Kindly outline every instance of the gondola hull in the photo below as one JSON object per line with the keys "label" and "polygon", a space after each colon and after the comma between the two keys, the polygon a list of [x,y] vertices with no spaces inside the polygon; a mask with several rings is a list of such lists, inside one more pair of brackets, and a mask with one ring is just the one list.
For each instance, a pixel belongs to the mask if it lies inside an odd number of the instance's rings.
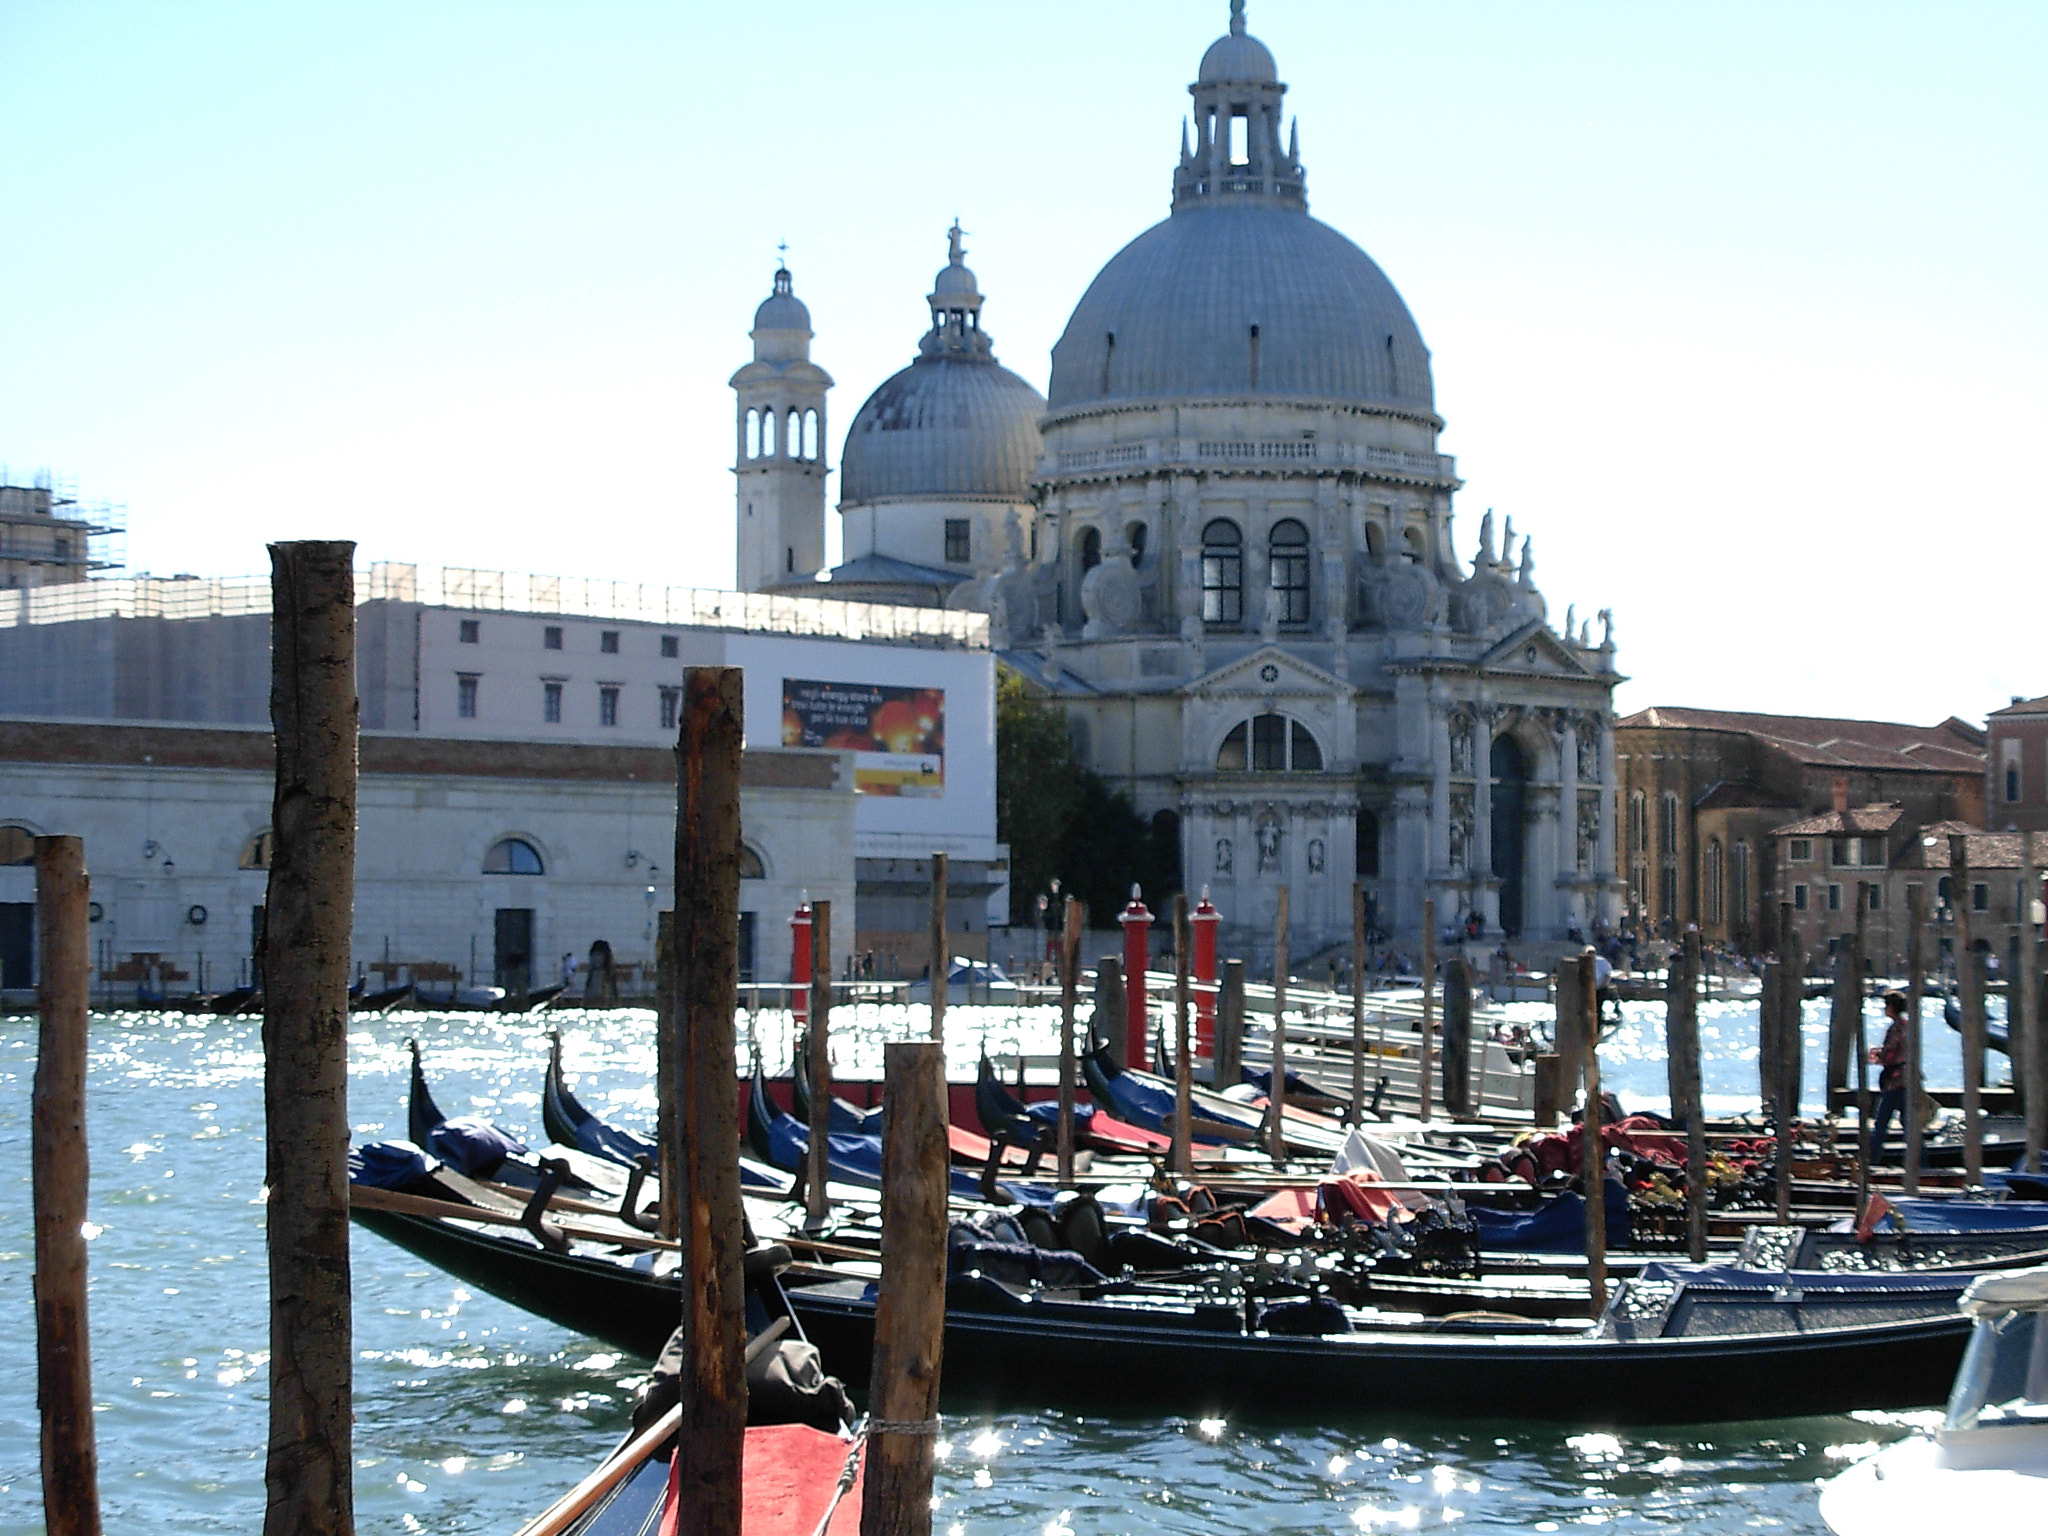
{"label": "gondola hull", "polygon": [[[1415,1332],[1290,1337],[1071,1315],[1074,1309],[1020,1300],[1009,1313],[948,1307],[942,1399],[950,1412],[1044,1404],[1162,1410],[1190,1418],[1244,1413],[1313,1419],[1395,1413],[1562,1422],[1586,1426],[1744,1420],[1927,1406],[1945,1399],[1969,1332],[1966,1317],[1782,1335],[1628,1341]],[[874,1305],[856,1282],[790,1289],[791,1306],[824,1356],[861,1388],[872,1352]]]}

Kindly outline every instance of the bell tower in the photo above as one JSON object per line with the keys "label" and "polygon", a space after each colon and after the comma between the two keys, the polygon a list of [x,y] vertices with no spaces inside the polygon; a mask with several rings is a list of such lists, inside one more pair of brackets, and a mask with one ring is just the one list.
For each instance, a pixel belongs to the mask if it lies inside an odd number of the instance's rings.
{"label": "bell tower", "polygon": [[834,381],[810,359],[811,325],[807,308],[795,295],[787,266],[778,266],[770,295],[757,309],[751,334],[755,355],[729,381],[736,394],[736,448],[737,588],[754,592],[812,577],[824,564],[826,395]]}

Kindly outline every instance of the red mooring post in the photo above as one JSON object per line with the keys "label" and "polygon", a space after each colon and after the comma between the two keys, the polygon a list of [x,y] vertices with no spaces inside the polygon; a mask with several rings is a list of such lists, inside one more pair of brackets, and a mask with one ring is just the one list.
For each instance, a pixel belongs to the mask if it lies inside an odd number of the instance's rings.
{"label": "red mooring post", "polygon": [[1217,1006],[1217,936],[1220,914],[1211,902],[1206,885],[1191,915],[1193,968],[1196,984],[1195,999],[1196,1031],[1195,1054],[1202,1059],[1214,1060]]}
{"label": "red mooring post", "polygon": [[1126,996],[1126,1064],[1132,1068],[1147,1069],[1151,1065],[1148,1047],[1146,977],[1149,955],[1148,932],[1154,917],[1142,902],[1140,885],[1134,883],[1131,888],[1131,899],[1119,918],[1124,934],[1124,961]]}
{"label": "red mooring post", "polygon": [[791,984],[793,1020],[799,1032],[807,1025],[812,977],[812,910],[806,898],[791,918],[792,945]]}

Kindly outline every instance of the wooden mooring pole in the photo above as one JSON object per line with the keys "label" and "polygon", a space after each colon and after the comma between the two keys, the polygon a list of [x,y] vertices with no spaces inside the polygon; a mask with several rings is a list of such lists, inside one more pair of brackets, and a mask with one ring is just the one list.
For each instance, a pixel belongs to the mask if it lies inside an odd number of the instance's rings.
{"label": "wooden mooring pole", "polygon": [[273,605],[271,706],[276,760],[266,912],[263,1027],[270,1344],[265,1536],[347,1536],[353,1532],[352,1377],[353,1366],[348,1181],[347,1045],[356,830],[358,717],[352,541],[309,541],[271,545]]}
{"label": "wooden mooring pole", "polygon": [[51,1536],[99,1536],[100,1523],[87,1302],[87,1241],[82,1228],[88,1216],[89,1163],[85,1112],[90,974],[89,883],[81,838],[45,835],[34,840],[38,949],[39,1042],[32,1092],[32,1183],[38,1404],[41,1415],[41,1474],[46,1527]]}
{"label": "wooden mooring pole", "polygon": [[2026,1147],[2023,1167],[2037,1172],[2047,1171],[2042,1162],[2044,1144],[2048,1144],[2048,1029],[2044,1029],[2041,1004],[2041,960],[2039,938],[2032,911],[2034,903],[2042,898],[2034,831],[2021,834],[2021,876],[2019,896],[2016,972],[2010,983],[2008,1015],[2019,1027],[2009,1024],[2009,1036],[2022,1056],[2018,1074],[2025,1093]]}
{"label": "wooden mooring pole", "polygon": [[1926,916],[1923,887],[1916,883],[1907,886],[1908,922],[1907,947],[1907,1007],[1905,1065],[1905,1161],[1902,1187],[1908,1196],[1919,1194],[1926,1110],[1926,1101],[1921,1076],[1921,1018],[1924,994],[1924,943]]}
{"label": "wooden mooring pole", "polygon": [[1172,912],[1175,952],[1175,1103],[1170,1154],[1171,1170],[1184,1176],[1192,1173],[1192,1102],[1193,1066],[1189,1028],[1191,933],[1188,901],[1184,892],[1175,894]]}
{"label": "wooden mooring pole", "polygon": [[1866,880],[1856,883],[1857,903],[1854,927],[1842,965],[1838,966],[1835,987],[1838,1004],[1845,995],[1850,1001],[1842,1006],[1853,1009],[1850,1034],[1855,1060],[1855,1100],[1857,1107],[1857,1176],[1856,1209],[1859,1228],[1868,1207],[1871,1175],[1871,1154],[1872,1104],[1869,1090],[1868,1053],[1863,975],[1870,884]]}
{"label": "wooden mooring pole", "polygon": [[[1366,907],[1364,882],[1355,880],[1353,887],[1352,922],[1352,1060],[1350,1104],[1346,1122],[1356,1127],[1361,1123],[1365,1105],[1365,1047]],[[1225,1085],[1219,1082],[1216,1086],[1220,1089]]]}
{"label": "wooden mooring pole", "polygon": [[948,1154],[944,1051],[936,1041],[885,1043],[881,1269],[875,1315],[867,1447],[860,1525],[862,1536],[929,1536],[945,1307]]}
{"label": "wooden mooring pole", "polygon": [[1579,1033],[1582,1044],[1586,1092],[1582,1123],[1582,1179],[1585,1189],[1585,1230],[1589,1285],[1589,1315],[1597,1320],[1605,1310],[1607,1288],[1605,1186],[1605,1155],[1598,1046],[1599,1009],[1593,952],[1589,947],[1578,957],[1580,1008]]}
{"label": "wooden mooring pole", "polygon": [[949,873],[948,855],[943,852],[933,852],[932,859],[930,926],[930,1038],[943,1042],[945,1013],[948,1005],[949,969],[948,901]]}
{"label": "wooden mooring pole", "polygon": [[682,1046],[678,1022],[674,911],[665,909],[657,914],[655,1011],[657,1103],[657,1144],[659,1188],[658,1231],[664,1238],[675,1239],[680,1231],[679,1202],[682,1184],[680,1118],[677,1112]]}
{"label": "wooden mooring pole", "polygon": [[1222,964],[1218,998],[1216,1054],[1212,1069],[1212,1086],[1218,1091],[1237,1084],[1242,1079],[1242,1053],[1246,1004],[1245,964],[1241,959],[1226,959]]}
{"label": "wooden mooring pole", "polygon": [[1079,955],[1083,925],[1081,901],[1070,894],[1065,900],[1061,941],[1061,1018],[1057,1147],[1059,1188],[1073,1188],[1075,1180],[1075,1127],[1077,1084],[1075,1029],[1079,976]]}
{"label": "wooden mooring pole", "polygon": [[1962,1106],[1964,1121],[1965,1184],[1972,1189],[1982,1186],[1982,1114],[1981,1095],[1985,1065],[1986,1033],[1982,973],[1972,946],[1972,884],[1966,835],[1949,834],[1951,907],[1953,915],[1953,944],[1961,1013],[1963,1056]]}
{"label": "wooden mooring pole", "polygon": [[1432,1079],[1434,1072],[1435,993],[1434,978],[1436,959],[1436,906],[1434,897],[1425,897],[1423,905],[1422,964],[1422,1016],[1419,1079],[1419,1118],[1425,1123],[1432,1119]]}
{"label": "wooden mooring pole", "polygon": [[1679,1065],[1674,1084],[1673,1113],[1684,1117],[1687,1136],[1687,1200],[1689,1257],[1697,1264],[1706,1260],[1707,1155],[1698,1015],[1701,938],[1697,927],[1689,924],[1683,935],[1678,959],[1679,975],[1671,980],[1667,1006],[1670,1012],[1668,1047]]}
{"label": "wooden mooring pole", "polygon": [[1290,888],[1283,884],[1278,890],[1275,922],[1274,1007],[1269,1101],[1271,1157],[1277,1162],[1284,1161],[1287,1155],[1285,1116],[1287,1055],[1286,1013],[1289,963]]}
{"label": "wooden mooring pole", "polygon": [[[739,1178],[734,1023],[737,1011],[739,887],[741,853],[740,774],[743,732],[742,670],[734,667],[692,667],[685,671],[683,711],[678,749],[678,807],[674,861],[678,1006],[682,1021],[682,1092],[681,1290],[686,1344],[678,1469],[682,1536],[740,1536],[742,1506],[742,1456],[748,1400],[744,1372],[744,1227]],[[830,951],[819,938],[813,973],[830,978]],[[822,1038],[824,1019],[813,1016],[812,1027]],[[824,1119],[822,1101],[813,1116]]]}
{"label": "wooden mooring pole", "polygon": [[1802,945],[1794,925],[1790,901],[1781,903],[1781,944],[1777,994],[1778,1020],[1774,1034],[1775,1054],[1772,1090],[1776,1107],[1774,1146],[1776,1210],[1779,1223],[1790,1221],[1793,1153],[1797,1130],[1804,981],[1804,959]]}
{"label": "wooden mooring pole", "polygon": [[829,1033],[833,991],[831,956],[831,901],[815,899],[812,904],[813,963],[809,1029],[804,1042],[811,1100],[806,1157],[806,1213],[808,1223],[822,1222],[829,1214],[829,1145],[831,1089]]}

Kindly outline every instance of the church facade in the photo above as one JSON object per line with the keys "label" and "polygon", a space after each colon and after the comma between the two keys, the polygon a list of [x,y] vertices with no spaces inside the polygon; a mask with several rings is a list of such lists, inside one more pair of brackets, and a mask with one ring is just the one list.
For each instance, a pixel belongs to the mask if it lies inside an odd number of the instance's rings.
{"label": "church facade", "polygon": [[[1171,213],[1112,257],[1083,295],[1054,351],[1046,400],[993,362],[956,232],[918,360],[872,398],[848,436],[843,466],[846,566],[806,579],[860,588],[898,578],[894,598],[986,610],[1001,660],[1066,707],[1080,758],[1180,840],[1184,888],[1210,891],[1236,953],[1268,953],[1281,889],[1289,890],[1292,953],[1300,957],[1348,940],[1354,879],[1388,939],[1413,943],[1431,898],[1440,921],[1538,946],[1616,919],[1613,626],[1551,622],[1528,539],[1483,517],[1475,551],[1462,557],[1453,539],[1454,460],[1440,453],[1429,353],[1401,295],[1362,249],[1309,215],[1298,136],[1281,132],[1285,86],[1235,0],[1229,31],[1204,54],[1172,184]],[[969,354],[921,413],[897,407],[901,379]],[[973,383],[988,400],[972,434],[948,397]],[[890,475],[867,469],[886,445]]]}

